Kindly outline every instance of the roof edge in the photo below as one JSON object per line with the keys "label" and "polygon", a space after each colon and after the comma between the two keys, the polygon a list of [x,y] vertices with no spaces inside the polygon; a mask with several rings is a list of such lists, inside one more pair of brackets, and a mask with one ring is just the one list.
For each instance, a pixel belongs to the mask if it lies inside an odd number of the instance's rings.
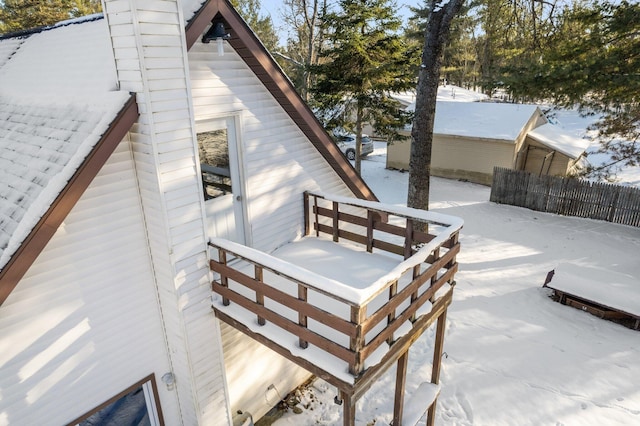
{"label": "roof edge", "polygon": [[290,117],[354,194],[359,198],[375,201],[379,201],[376,196],[347,160],[306,103],[299,95],[291,82],[274,59],[240,16],[227,0],[208,0],[189,22],[186,28],[187,49],[191,48],[214,18],[219,15],[226,23],[227,29],[231,35],[230,44],[263,84]]}
{"label": "roof edge", "polygon": [[11,293],[53,236],[59,227],[124,137],[138,118],[138,110],[134,93],[129,99],[116,116],[98,142],[51,205],[4,267],[0,272],[0,307]]}

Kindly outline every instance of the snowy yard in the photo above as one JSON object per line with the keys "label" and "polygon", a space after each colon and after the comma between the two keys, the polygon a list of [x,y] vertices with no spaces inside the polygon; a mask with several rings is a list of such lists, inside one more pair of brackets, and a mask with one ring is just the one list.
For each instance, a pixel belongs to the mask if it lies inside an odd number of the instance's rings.
{"label": "snowy yard", "polygon": [[[442,390],[437,409],[437,425],[640,425],[640,333],[554,302],[548,297],[549,290],[541,288],[547,272],[564,264],[587,267],[606,277],[607,270],[638,287],[640,274],[640,229],[583,219],[563,217],[488,202],[490,189],[483,186],[433,177],[431,187],[432,210],[460,217],[466,222],[461,234],[462,252],[457,258],[460,265],[453,303],[449,310],[441,380]],[[276,425],[341,425],[341,407],[334,404],[335,389],[318,380],[301,398],[301,405],[308,407],[302,414],[287,413]],[[404,205],[406,200],[407,173],[385,170],[385,144],[377,143],[376,151],[363,162],[363,177],[383,203]],[[357,425],[387,425],[392,419],[395,372],[392,368],[357,404]],[[423,381],[428,381],[431,370],[431,337],[429,331],[412,347],[408,371],[407,396]]]}

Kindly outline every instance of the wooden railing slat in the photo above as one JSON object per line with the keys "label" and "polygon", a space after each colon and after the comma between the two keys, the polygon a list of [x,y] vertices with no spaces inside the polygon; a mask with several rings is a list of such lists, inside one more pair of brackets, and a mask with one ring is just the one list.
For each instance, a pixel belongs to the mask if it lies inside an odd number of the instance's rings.
{"label": "wooden railing slat", "polygon": [[383,330],[361,349],[363,359],[366,359],[387,340],[393,337],[393,335],[400,327],[404,322],[408,321],[411,316],[423,305],[428,302],[435,292],[445,284],[454,274],[457,268],[454,267],[443,274],[438,280],[435,285],[431,287],[424,293],[418,297],[415,304],[406,309],[399,315]]}
{"label": "wooden railing slat", "polygon": [[215,292],[244,308],[265,318],[268,322],[272,323],[315,346],[328,352],[342,360],[350,364],[354,364],[357,354],[345,348],[321,335],[309,330],[265,307],[261,306],[229,288],[224,287],[215,281],[213,284]]}
{"label": "wooden railing slat", "polygon": [[[263,283],[263,287],[261,291],[263,295],[276,302],[288,307],[297,312],[304,310],[307,316],[324,324],[350,337],[355,335],[356,327],[350,322],[310,304],[302,302],[298,299],[282,291]],[[211,264],[211,269],[215,272],[228,276],[231,280],[240,284],[254,291],[260,285],[254,279],[228,266],[220,264],[212,259]]]}
{"label": "wooden railing slat", "polygon": [[440,270],[451,259],[459,252],[460,246],[456,246],[439,259],[439,260],[420,274],[408,285],[404,288],[392,299],[374,313],[367,318],[362,325],[365,333],[367,333],[375,327],[389,315],[390,311],[398,308],[407,298],[411,297],[411,294],[416,293],[420,287]]}

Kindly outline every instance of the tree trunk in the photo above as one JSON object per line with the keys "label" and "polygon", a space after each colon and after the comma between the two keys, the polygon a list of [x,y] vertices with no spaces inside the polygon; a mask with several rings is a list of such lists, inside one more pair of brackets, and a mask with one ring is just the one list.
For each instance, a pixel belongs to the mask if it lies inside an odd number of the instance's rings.
{"label": "tree trunk", "polygon": [[451,21],[460,9],[464,0],[451,0],[442,7],[436,6],[439,2],[435,0],[430,0],[431,10],[428,17],[421,67],[419,73],[416,94],[416,102],[415,113],[411,135],[411,150],[409,166],[409,179],[407,205],[410,207],[428,210],[431,167],[431,158],[437,94],[444,47],[448,40]]}

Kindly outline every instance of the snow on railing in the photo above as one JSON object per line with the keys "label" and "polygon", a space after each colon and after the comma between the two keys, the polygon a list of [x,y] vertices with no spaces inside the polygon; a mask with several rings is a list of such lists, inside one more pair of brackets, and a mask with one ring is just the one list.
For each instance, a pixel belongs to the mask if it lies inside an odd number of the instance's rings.
{"label": "snow on railing", "polygon": [[[221,296],[224,303],[216,308],[216,314],[229,323],[247,322],[246,317],[233,319],[227,306],[237,305],[254,314],[259,325],[272,324],[297,337],[300,349],[312,345],[346,362],[351,377],[360,375],[367,366],[378,361],[385,342],[389,344],[408,333],[406,324],[412,324],[425,312],[439,316],[451,301],[452,288],[442,297],[436,299],[436,293],[447,284],[454,284],[454,275],[457,270],[456,256],[459,251],[458,234],[462,224],[461,219],[436,213],[320,193],[305,193],[306,234],[330,235],[337,244],[343,240],[363,246],[369,253],[389,253],[399,261],[398,265],[365,288],[356,288],[251,248],[224,239],[212,238],[209,243],[214,249],[210,265],[216,275],[212,283],[213,291]],[[415,230],[417,222],[428,224],[428,233]]]}

